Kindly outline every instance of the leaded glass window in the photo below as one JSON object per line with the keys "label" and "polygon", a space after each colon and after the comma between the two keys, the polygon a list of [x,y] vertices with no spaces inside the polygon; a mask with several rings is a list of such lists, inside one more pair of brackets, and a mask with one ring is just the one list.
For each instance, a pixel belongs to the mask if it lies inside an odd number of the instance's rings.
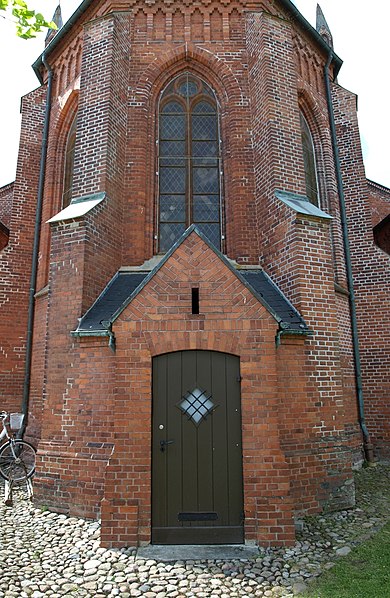
{"label": "leaded glass window", "polygon": [[166,252],[175,243],[190,224],[195,223],[199,229],[217,248],[221,250],[221,215],[220,148],[217,104],[214,92],[204,81],[187,73],[173,80],[161,95],[159,109],[159,155],[158,248],[159,252]]}
{"label": "leaded glass window", "polygon": [[63,190],[62,203],[62,208],[66,207],[70,204],[72,196],[73,182],[74,158],[75,148],[76,132],[76,128],[77,114],[72,122],[68,135],[67,140],[65,152],[64,184]]}
{"label": "leaded glass window", "polygon": [[300,113],[301,127],[302,142],[304,162],[306,185],[306,194],[311,203],[317,206],[319,205],[319,198],[317,174],[316,163],[316,159],[312,135],[308,124],[302,113]]}
{"label": "leaded glass window", "polygon": [[197,427],[201,421],[206,419],[216,407],[212,400],[212,396],[208,393],[198,388],[194,388],[193,390],[187,392],[178,406],[190,421],[191,420]]}

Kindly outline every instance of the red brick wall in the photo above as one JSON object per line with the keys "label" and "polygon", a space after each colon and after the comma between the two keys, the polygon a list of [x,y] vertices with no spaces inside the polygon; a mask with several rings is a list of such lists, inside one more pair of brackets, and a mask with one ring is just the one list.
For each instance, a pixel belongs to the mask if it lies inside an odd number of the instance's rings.
{"label": "red brick wall", "polygon": [[390,256],[376,246],[373,239],[370,200],[371,189],[366,182],[357,121],[355,96],[342,88],[334,86],[333,93],[337,131],[346,203],[355,289],[362,366],[363,390],[368,427],[378,455],[388,454],[390,447],[390,403],[388,399],[390,392],[390,357],[389,353],[390,339],[390,329],[386,324],[390,307],[390,280],[389,276]]}
{"label": "red brick wall", "polygon": [[34,325],[34,331],[32,351],[32,356],[30,386],[29,413],[28,420],[27,439],[36,444],[41,435],[43,400],[45,393],[45,384],[46,378],[45,367],[47,331],[48,301],[48,295],[49,291],[47,287],[37,294],[35,300]]}
{"label": "red brick wall", "polygon": [[[76,515],[97,518],[100,514],[100,502],[104,494],[104,482],[106,467],[114,446],[114,432],[113,423],[116,365],[112,351],[108,347],[107,339],[89,338],[73,341],[68,337],[69,343],[61,363],[58,353],[50,365],[56,365],[58,370],[66,371],[66,375],[50,381],[44,407],[44,425],[37,458],[37,472],[34,483],[34,491],[37,501],[56,510]],[[54,416],[50,419],[50,412],[53,408]]]}
{"label": "red brick wall", "polygon": [[[279,543],[293,540],[292,512],[352,504],[348,487],[351,458],[358,459],[360,440],[357,424],[349,318],[345,289],[345,272],[338,203],[322,73],[326,58],[307,34],[270,5],[268,11],[251,12],[214,2],[206,6],[135,6],[132,12],[109,13],[108,2],[89,8],[83,30],[80,23],[49,57],[54,73],[53,107],[51,117],[35,321],[30,435],[39,435],[43,416],[36,494],[41,502],[76,513],[97,516],[103,495],[103,512],[113,518],[104,520],[103,535],[106,545],[150,539],[150,392],[152,356],[166,351],[199,348],[230,352],[241,356],[244,439],[244,466],[248,539]],[[194,234],[172,257],[115,323],[118,348],[115,356],[108,347],[107,338],[75,340],[69,334],[120,265],[139,265],[155,253],[156,147],[156,115],[159,94],[171,78],[188,70],[204,78],[215,91],[219,103],[223,159],[223,193],[226,234],[224,252],[239,263],[263,265],[303,315],[314,333],[308,340],[286,338],[275,350],[276,323]],[[385,317],[385,259],[373,245],[367,192],[361,160],[353,96],[334,85],[335,102],[352,233],[359,313],[363,342],[364,382],[368,389],[368,420],[378,446],[385,438],[386,404],[380,393],[386,383],[385,332],[373,326],[374,313]],[[11,324],[0,338],[0,350],[7,356],[3,389],[8,387],[19,401],[23,355],[23,322],[28,281],[25,264],[32,243],[30,225],[33,221],[45,87],[24,99],[25,112],[12,221],[23,249],[17,256],[11,241],[0,257],[5,290],[13,293],[11,272],[21,276],[21,289],[9,312],[8,302],[2,306]],[[333,216],[333,222],[301,216],[275,198],[275,189],[306,193],[298,109],[303,110],[310,125],[316,149],[322,208]],[[73,197],[104,191],[105,200],[81,219],[48,225],[45,221],[60,210],[66,135],[76,109],[78,114]],[[191,286],[200,286],[204,319],[189,313]],[[124,514],[134,522],[120,535],[118,528]],[[114,444],[115,452],[108,467],[104,488],[105,469]],[[367,255],[377,267],[365,269]],[[129,496],[118,504],[118,494]],[[342,286],[335,294],[334,281]]]}
{"label": "red brick wall", "polygon": [[131,37],[129,17],[127,13],[104,17],[87,25],[84,36],[76,149],[73,196],[78,196],[99,191],[106,191],[106,204],[95,218],[89,220],[89,238],[93,242],[86,247],[83,292],[83,312],[87,309],[122,263],[123,213],[128,191],[124,185],[126,168],[127,124],[127,106],[128,82],[126,76],[129,70],[130,41]]}
{"label": "red brick wall", "polygon": [[[68,319],[67,331],[74,329],[80,316],[85,312],[121,264],[121,226],[123,203],[124,160],[126,111],[124,96],[127,92],[126,79],[120,75],[127,70],[128,44],[128,16],[115,16],[92,22],[84,39],[82,57],[79,36],[71,45],[71,54],[53,61],[55,88],[58,98],[54,97],[51,118],[51,135],[49,141],[44,204],[37,289],[42,290],[48,282],[51,245],[53,247],[48,219],[61,209],[64,155],[68,130],[78,109],[78,122],[73,189],[73,198],[90,192],[105,191],[107,195],[104,206],[94,209],[94,216],[85,220],[86,230],[84,238],[89,240],[82,252],[82,281],[72,280],[72,269],[65,277],[61,268],[52,270],[50,293],[59,285],[64,284],[65,301],[59,304],[60,311],[68,309],[69,284],[81,291],[74,296],[79,302],[75,310],[71,310],[63,316]],[[46,395],[45,384],[45,368],[50,367],[46,361],[48,346],[47,333],[48,305],[47,301],[37,300],[35,317],[34,354],[31,397],[33,426],[28,431],[33,436],[39,434],[42,405],[42,397]],[[87,181],[90,173],[102,173],[97,183]],[[71,240],[74,226],[70,224],[64,229],[69,231]],[[109,48],[105,48],[107,36],[113,42]],[[96,149],[95,155],[87,149],[85,144]],[[63,323],[64,319],[55,315],[55,320]],[[62,243],[69,242],[66,232]],[[60,259],[56,248],[55,262]],[[79,159],[83,165],[82,169],[78,167]],[[79,84],[80,68],[83,74]],[[66,347],[68,339],[63,340]],[[105,56],[106,64],[102,65]]]}
{"label": "red brick wall", "polygon": [[[40,436],[42,421],[42,413],[46,392],[45,385],[47,377],[46,372],[48,310],[49,292],[49,272],[51,239],[50,226],[47,222],[50,218],[60,211],[62,204],[62,198],[66,142],[70,126],[77,111],[80,82],[81,56],[81,32],[76,26],[64,52],[51,55],[49,60],[53,73],[53,90],[51,101],[50,121],[45,176],[44,198],[42,213],[38,269],[36,286],[37,290],[35,309],[29,419],[28,435],[31,440],[36,441]],[[44,79],[47,73],[43,72]]]}
{"label": "red brick wall", "polygon": [[[292,471],[292,487],[297,499],[296,504],[302,509],[316,509],[320,503],[324,508],[334,508],[338,504],[351,505],[348,487],[340,489],[348,478],[351,465],[351,448],[358,452],[360,443],[359,431],[356,426],[356,404],[354,392],[349,388],[352,362],[344,357],[350,347],[349,322],[339,321],[334,284],[334,274],[330,238],[329,221],[297,216],[293,226],[287,229],[285,237],[290,251],[290,263],[295,272],[296,304],[314,334],[305,342],[304,348],[290,340],[280,352],[279,392],[283,398],[282,405],[282,444]],[[340,343],[340,331],[343,327],[346,344],[343,348]],[[313,477],[313,470],[318,472],[318,486]],[[324,483],[329,484],[324,493]]]}
{"label": "red brick wall", "polygon": [[345,433],[352,452],[351,457],[353,466],[357,466],[361,465],[363,456],[361,444],[361,435],[360,426],[358,422],[358,410],[356,392],[356,384],[354,360],[351,331],[349,300],[347,293],[338,291],[336,295],[337,315],[339,336],[342,384],[342,391],[344,403],[348,408],[345,426]]}
{"label": "red brick wall", "polygon": [[[291,542],[293,538],[293,510],[308,509],[315,511],[341,489],[348,478],[348,450],[342,435],[338,435],[336,448],[331,434],[327,434],[325,428],[344,426],[344,411],[333,412],[331,398],[323,405],[313,405],[311,360],[302,368],[308,344],[304,340],[286,341],[277,350],[275,345],[276,321],[194,232],[177,250],[120,316],[113,327],[117,348],[115,356],[108,348],[106,339],[67,340],[66,348],[54,329],[53,345],[49,344],[50,363],[45,425],[39,451],[40,472],[36,480],[37,494],[40,502],[55,507],[60,503],[62,509],[91,516],[98,512],[99,500],[103,498],[103,542],[107,545],[120,545],[150,540],[151,361],[153,356],[170,351],[193,349],[217,350],[240,355],[241,363],[246,539],[256,539],[262,544]],[[191,314],[191,289],[194,285],[200,287],[200,315]],[[300,418],[303,444],[291,441],[300,434],[289,423]],[[103,494],[102,487],[105,465],[113,445],[116,449],[109,462]],[[96,452],[92,481],[87,459]],[[328,490],[320,490],[320,483],[329,478],[334,485]],[[57,302],[65,299],[65,287],[56,290]],[[343,494],[337,504],[350,505],[350,496]],[[73,262],[66,267],[68,272],[76,267],[76,252],[72,250]],[[74,241],[79,247],[80,233],[75,233]],[[281,447],[287,448],[290,453],[286,459]],[[290,469],[292,465],[292,491],[290,495]],[[297,482],[301,471],[305,481]],[[309,442],[306,434],[314,429]]]}
{"label": "red brick wall", "polygon": [[[119,545],[138,538],[141,542],[150,539],[150,505],[151,359],[155,355],[174,350],[197,349],[212,349],[241,355],[244,444],[244,467],[248,538],[259,538],[266,544],[276,537],[279,543],[291,542],[294,533],[288,497],[288,470],[278,440],[275,346],[275,321],[208,247],[194,234],[176,252],[126,310],[114,326],[118,348],[114,357],[107,345],[95,340],[77,342],[69,352],[69,360],[73,363],[71,385],[68,371],[68,388],[61,401],[55,401],[53,389],[50,394],[47,407],[57,415],[45,430],[39,453],[43,466],[36,483],[39,500],[46,503],[49,498],[50,478],[54,476],[56,488],[63,500],[63,506],[78,511],[82,502],[86,513],[96,512],[102,475],[96,477],[95,493],[81,490],[88,487],[87,472],[83,461],[73,461],[73,476],[80,484],[67,484],[60,471],[63,460],[51,438],[59,444],[69,444],[77,450],[79,459],[89,440],[115,443],[115,452],[109,463],[104,494],[106,500],[104,508],[115,513],[111,521],[104,521],[103,539],[106,544]],[[137,508],[140,517],[136,527],[131,529],[122,523],[120,532],[115,531],[122,508]],[[195,317],[191,312],[191,287],[200,286],[201,315]],[[256,521],[259,500],[263,506],[272,502],[267,517],[261,525]],[[118,496],[127,496],[132,505],[115,503]],[[277,504],[282,505],[274,522],[270,513]],[[276,536],[269,529],[274,525],[279,528]],[[277,483],[274,478],[275,469],[280,471]],[[260,497],[258,481],[261,477],[262,492]],[[207,277],[200,276],[207,271]]]}
{"label": "red brick wall", "polygon": [[42,87],[22,98],[22,120],[19,153],[17,165],[16,179],[13,188],[12,210],[9,221],[10,235],[8,245],[0,252],[0,320],[1,324],[0,347],[0,394],[1,402],[9,411],[13,410],[20,411],[22,401],[25,361],[25,342],[27,330],[27,315],[31,268],[31,262],[39,172],[40,156],[46,89]]}
{"label": "red brick wall", "polygon": [[77,327],[77,318],[82,316],[82,301],[85,253],[88,235],[83,220],[52,224],[52,232],[48,308],[47,341],[45,349],[46,385],[44,391],[45,410],[44,414],[45,422],[44,437],[56,439],[62,438],[61,425],[62,411],[65,398],[72,388],[73,374],[69,353],[73,342],[69,333]]}

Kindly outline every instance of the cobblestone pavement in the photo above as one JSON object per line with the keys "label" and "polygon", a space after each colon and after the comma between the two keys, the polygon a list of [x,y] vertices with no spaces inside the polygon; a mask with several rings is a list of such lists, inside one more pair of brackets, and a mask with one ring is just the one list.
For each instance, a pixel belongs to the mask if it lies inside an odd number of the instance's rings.
{"label": "cobblestone pavement", "polygon": [[108,550],[99,547],[99,523],[72,518],[35,508],[26,499],[21,491],[16,494],[13,507],[6,507],[0,498],[0,597],[43,598],[86,596],[98,598],[119,596],[123,598],[141,596],[146,598],[229,597],[291,597],[299,594],[310,580],[331,567],[337,559],[349,553],[353,547],[368,539],[390,519],[390,465],[381,464],[374,468],[364,469],[356,474],[357,506],[348,511],[307,518],[295,546],[287,549],[264,549],[252,560],[179,561],[168,563],[138,559],[134,549]]}

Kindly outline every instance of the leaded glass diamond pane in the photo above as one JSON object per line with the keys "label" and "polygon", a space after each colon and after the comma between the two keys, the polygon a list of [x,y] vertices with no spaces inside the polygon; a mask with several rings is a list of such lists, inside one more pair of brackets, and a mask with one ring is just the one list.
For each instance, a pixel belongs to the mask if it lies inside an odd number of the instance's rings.
{"label": "leaded glass diamond pane", "polygon": [[165,167],[160,169],[160,193],[165,194],[184,194],[186,185],[186,170],[183,168],[171,168]]}
{"label": "leaded glass diamond pane", "polygon": [[193,192],[200,194],[219,193],[219,181],[218,170],[215,168],[193,168]]}
{"label": "leaded glass diamond pane", "polygon": [[210,96],[214,99],[215,99],[215,95],[211,88],[207,85],[208,84],[203,83],[202,92],[203,93]]}
{"label": "leaded glass diamond pane", "polygon": [[162,115],[160,119],[160,135],[161,139],[168,140],[185,140],[185,136],[186,124],[184,115]]}
{"label": "leaded glass diamond pane", "polygon": [[221,246],[220,227],[219,223],[196,223],[198,228],[218,250]]}
{"label": "leaded glass diamond pane", "polygon": [[160,223],[160,251],[164,252],[168,251],[172,246],[180,237],[184,232],[186,227],[184,223]]}
{"label": "leaded glass diamond pane", "polygon": [[191,121],[192,119],[192,135],[193,139],[198,140],[212,140],[217,139],[217,118],[213,115],[209,116],[199,115],[193,115]]}
{"label": "leaded glass diamond pane", "polygon": [[184,109],[182,105],[178,102],[172,102],[174,101],[166,103],[162,109],[162,113],[166,114],[170,113],[172,114],[179,113],[183,113]]}
{"label": "leaded glass diamond pane", "polygon": [[185,141],[161,141],[160,146],[160,156],[185,156]]}
{"label": "leaded glass diamond pane", "polygon": [[217,141],[192,141],[192,155],[195,157],[212,157],[217,156],[218,150],[218,146]]}
{"label": "leaded glass diamond pane", "polygon": [[204,101],[200,101],[195,105],[193,109],[193,113],[204,113],[213,114],[216,112],[216,108],[211,103]]}
{"label": "leaded glass diamond pane", "polygon": [[166,222],[185,222],[185,195],[160,195],[160,217],[161,221]]}
{"label": "leaded glass diamond pane", "polygon": [[219,222],[219,195],[194,195],[193,212],[193,217],[195,222]]}
{"label": "leaded glass diamond pane", "polygon": [[198,388],[194,388],[192,391],[188,391],[179,405],[179,407],[185,415],[197,425],[211,413],[215,407],[215,406],[211,399],[211,395],[209,395],[204,391],[203,391]]}

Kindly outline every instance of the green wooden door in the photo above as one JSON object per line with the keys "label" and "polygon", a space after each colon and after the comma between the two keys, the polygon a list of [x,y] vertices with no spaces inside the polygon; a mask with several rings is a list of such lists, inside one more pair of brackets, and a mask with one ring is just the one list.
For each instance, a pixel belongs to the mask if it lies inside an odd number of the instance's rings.
{"label": "green wooden door", "polygon": [[228,354],[208,351],[184,351],[157,356],[153,361],[153,406],[152,521],[152,542],[156,544],[207,544],[240,543],[244,542],[243,521],[243,496],[239,358]]}

